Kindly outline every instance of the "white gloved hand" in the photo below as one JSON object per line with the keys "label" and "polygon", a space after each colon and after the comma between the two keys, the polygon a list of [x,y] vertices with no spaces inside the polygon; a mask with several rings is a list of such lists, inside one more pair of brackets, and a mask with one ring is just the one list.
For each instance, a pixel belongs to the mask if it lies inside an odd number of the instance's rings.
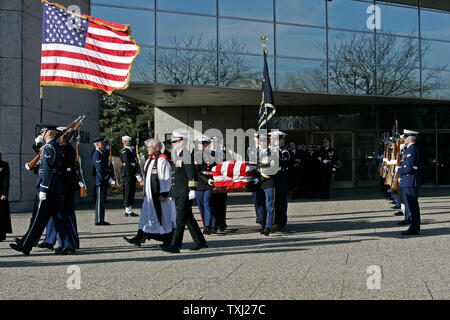
{"label": "white gloved hand", "polygon": [[318,157],[318,160],[321,161],[323,159],[320,157]]}
{"label": "white gloved hand", "polygon": [[259,183],[259,179],[255,177],[254,179],[253,177],[252,183],[255,185]]}
{"label": "white gloved hand", "polygon": [[328,160],[327,161],[326,159],[322,161],[324,162],[322,163],[327,164]]}
{"label": "white gloved hand", "polygon": [[115,180],[111,178],[110,177],[109,182],[111,185],[115,185],[117,183],[114,181]]}
{"label": "white gloved hand", "polygon": [[39,192],[39,200],[44,201],[48,198],[46,196],[48,195],[44,192]]}
{"label": "white gloved hand", "polygon": [[192,190],[190,191],[189,192],[189,200],[191,200],[195,199],[195,192],[196,191]]}
{"label": "white gloved hand", "polygon": [[83,182],[79,181],[78,184],[80,187],[80,188],[84,188],[84,186]]}
{"label": "white gloved hand", "polygon": [[30,168],[28,163],[26,163],[25,165],[25,169],[28,171],[32,169]]}
{"label": "white gloved hand", "polygon": [[35,144],[38,145],[39,143],[44,144],[44,140],[42,136],[40,135],[36,137],[35,140]]}
{"label": "white gloved hand", "polygon": [[336,168],[332,168],[332,171],[335,172],[336,172]]}
{"label": "white gloved hand", "polygon": [[141,176],[138,174],[135,175],[135,176],[138,182],[140,183],[142,180]]}
{"label": "white gloved hand", "polygon": [[209,186],[213,186],[214,184],[214,183],[213,179],[208,179],[208,184]]}

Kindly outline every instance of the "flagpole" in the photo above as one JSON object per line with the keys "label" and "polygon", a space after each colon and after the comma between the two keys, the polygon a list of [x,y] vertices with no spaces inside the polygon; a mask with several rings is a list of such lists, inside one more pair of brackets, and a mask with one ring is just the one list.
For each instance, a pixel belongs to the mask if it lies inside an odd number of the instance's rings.
{"label": "flagpole", "polygon": [[[263,41],[262,48],[263,46],[264,53],[266,56],[265,58],[264,56],[265,61],[267,56],[268,52],[266,44],[267,39],[268,41],[268,37],[267,35],[263,35],[262,34],[261,39]],[[266,126],[266,133],[268,134],[270,129],[269,124],[269,120],[271,119],[267,119]],[[265,114],[267,118],[267,107],[265,104]]]}
{"label": "flagpole", "polygon": [[43,86],[40,86],[40,123],[42,123],[43,119]]}

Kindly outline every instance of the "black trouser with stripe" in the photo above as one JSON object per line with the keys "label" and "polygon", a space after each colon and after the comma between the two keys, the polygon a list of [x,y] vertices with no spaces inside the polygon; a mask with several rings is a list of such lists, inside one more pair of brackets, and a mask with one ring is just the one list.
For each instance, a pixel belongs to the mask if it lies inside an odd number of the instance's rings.
{"label": "black trouser with stripe", "polygon": [[123,198],[124,202],[123,203],[124,207],[129,207],[133,206],[135,197],[136,187],[136,177],[134,176],[123,176]]}
{"label": "black trouser with stripe", "polygon": [[95,215],[95,223],[104,222],[105,216],[105,205],[107,193],[107,186],[105,186],[99,185],[101,186],[96,186],[96,194]]}

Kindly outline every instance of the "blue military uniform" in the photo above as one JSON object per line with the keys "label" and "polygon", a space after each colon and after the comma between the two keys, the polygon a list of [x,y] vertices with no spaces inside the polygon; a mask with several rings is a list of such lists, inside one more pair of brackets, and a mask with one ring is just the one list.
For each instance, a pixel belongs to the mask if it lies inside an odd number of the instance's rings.
{"label": "blue military uniform", "polygon": [[[400,175],[400,183],[399,185],[402,190],[405,204],[409,209],[411,216],[411,223],[410,227],[406,232],[416,234],[420,232],[420,212],[418,200],[418,190],[421,184],[420,178],[418,173],[419,159],[419,152],[415,144],[412,143],[407,146],[406,150],[402,156],[401,164],[397,171]],[[405,134],[411,131],[405,130]]]}
{"label": "blue military uniform", "polygon": [[[110,178],[109,173],[109,166],[108,155],[106,150],[100,150],[96,149],[92,156],[92,161],[94,166],[95,176],[96,203],[95,206],[95,225],[106,225],[110,223],[105,222],[105,203],[107,194],[108,180]],[[92,141],[95,142],[103,141],[103,138],[97,138]]]}
{"label": "blue military uniform", "polygon": [[[275,207],[273,231],[284,228],[287,222],[288,195],[289,193],[289,176],[290,156],[290,152],[282,146],[278,147],[274,147],[273,149],[276,153],[277,150],[279,154],[279,169],[277,174],[275,178]],[[279,137],[285,137],[280,131]]]}
{"label": "blue military uniform", "polygon": [[[29,254],[33,246],[38,240],[42,234],[51,216],[52,217],[57,231],[61,236],[62,239],[66,239],[66,233],[68,232],[61,216],[62,194],[62,186],[57,171],[61,162],[62,151],[55,139],[50,139],[42,148],[42,152],[40,160],[39,174],[37,179],[36,196],[35,206],[33,212],[33,217],[28,230],[24,236],[19,240],[17,244],[9,244],[13,249],[20,251],[27,255]],[[42,125],[44,131],[56,130],[56,126],[52,125]],[[63,246],[67,245],[64,242]]]}

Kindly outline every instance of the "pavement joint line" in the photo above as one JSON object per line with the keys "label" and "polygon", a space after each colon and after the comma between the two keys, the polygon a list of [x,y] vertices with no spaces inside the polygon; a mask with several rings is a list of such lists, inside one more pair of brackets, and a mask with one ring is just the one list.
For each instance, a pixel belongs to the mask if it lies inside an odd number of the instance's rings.
{"label": "pavement joint line", "polygon": [[174,284],[170,287],[159,294],[157,295],[160,296],[167,292],[168,291],[169,291],[174,287],[183,281],[185,279],[182,279],[180,280]]}
{"label": "pavement joint line", "polygon": [[259,288],[264,281],[264,279],[260,281],[259,282],[258,284],[250,295],[249,298],[250,299],[253,295]]}
{"label": "pavement joint line", "polygon": [[426,287],[429,294],[434,301],[434,298],[425,280],[423,280],[424,283]]}
{"label": "pavement joint line", "polygon": [[312,268],[312,264],[311,264],[308,269],[304,276],[301,280],[305,280],[311,269]]}
{"label": "pavement joint line", "polygon": [[344,285],[345,281],[343,278],[342,282],[341,291],[340,290],[340,295],[339,299],[342,299],[343,295]]}
{"label": "pavement joint line", "polygon": [[235,269],[228,274],[225,278],[226,279],[232,274],[239,268],[244,264],[242,263],[240,263]]}

